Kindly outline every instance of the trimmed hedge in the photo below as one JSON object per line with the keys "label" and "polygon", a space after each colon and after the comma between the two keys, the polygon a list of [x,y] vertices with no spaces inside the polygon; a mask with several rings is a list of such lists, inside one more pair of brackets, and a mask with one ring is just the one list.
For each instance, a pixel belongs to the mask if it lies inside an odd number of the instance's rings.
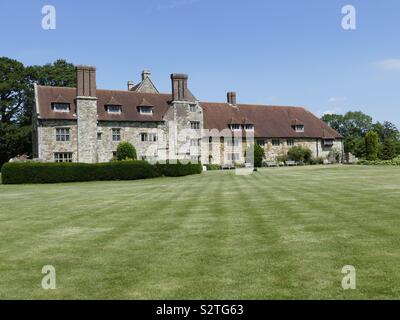
{"label": "trimmed hedge", "polygon": [[361,165],[372,165],[379,166],[377,165],[390,166],[400,166],[400,156],[397,157],[391,160],[375,160],[371,161],[367,160],[361,160],[356,163],[356,164]]}
{"label": "trimmed hedge", "polygon": [[3,184],[23,184],[54,183],[73,182],[96,181],[125,180],[132,180],[153,178],[163,176],[176,177],[202,173],[202,166],[199,164],[182,164],[178,162],[177,164],[160,164],[152,165],[145,161],[121,161],[119,162],[114,162],[94,164],[72,163],[50,163],[20,162],[8,163],[4,164],[1,171]]}

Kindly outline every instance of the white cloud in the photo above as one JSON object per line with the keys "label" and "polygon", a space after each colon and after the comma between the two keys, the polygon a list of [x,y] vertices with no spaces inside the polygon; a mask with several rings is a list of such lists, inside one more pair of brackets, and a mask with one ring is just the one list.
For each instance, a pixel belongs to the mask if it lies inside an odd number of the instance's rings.
{"label": "white cloud", "polygon": [[400,59],[385,59],[387,60],[382,60],[377,62],[377,64],[381,69],[386,70],[400,70]]}
{"label": "white cloud", "polygon": [[347,100],[347,98],[345,97],[331,97],[330,99],[329,97],[329,101],[330,103],[339,102],[343,102]]}

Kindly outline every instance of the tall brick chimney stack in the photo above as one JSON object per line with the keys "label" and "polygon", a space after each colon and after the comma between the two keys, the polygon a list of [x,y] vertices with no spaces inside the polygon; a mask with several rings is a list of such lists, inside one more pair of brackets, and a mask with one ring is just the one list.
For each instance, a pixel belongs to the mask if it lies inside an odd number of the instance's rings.
{"label": "tall brick chimney stack", "polygon": [[77,66],[77,95],[76,99],[77,117],[77,138],[78,144],[77,161],[83,163],[93,163],[97,162],[97,108],[96,85],[96,70],[94,67],[86,66]]}
{"label": "tall brick chimney stack", "polygon": [[173,74],[171,75],[172,85],[172,91],[173,101],[188,101],[189,98],[190,100],[190,96],[188,92],[188,75],[184,74]]}
{"label": "tall brick chimney stack", "polygon": [[227,102],[231,105],[236,106],[237,102],[237,96],[236,92],[228,92],[227,95]]}
{"label": "tall brick chimney stack", "polygon": [[83,66],[81,65],[76,67],[77,73],[77,96],[80,97],[96,97],[96,69],[95,67],[87,66]]}

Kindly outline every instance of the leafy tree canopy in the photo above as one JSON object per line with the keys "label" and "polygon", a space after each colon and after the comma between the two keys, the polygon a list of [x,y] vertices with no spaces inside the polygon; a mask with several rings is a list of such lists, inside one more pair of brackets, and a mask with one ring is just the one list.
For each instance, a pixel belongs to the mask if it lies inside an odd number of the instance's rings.
{"label": "leafy tree canopy", "polygon": [[63,60],[58,60],[51,64],[47,64],[43,66],[33,66],[25,67],[21,62],[5,57],[0,57],[0,166],[14,156],[32,152],[32,143],[31,134],[32,112],[34,104],[34,82],[40,85],[61,86],[67,86],[72,87],[76,86],[76,74],[74,65]]}
{"label": "leafy tree canopy", "polygon": [[379,146],[379,137],[377,133],[373,131],[369,131],[366,135],[365,138],[366,158],[368,160],[377,160],[378,156]]}
{"label": "leafy tree canopy", "polygon": [[3,124],[8,124],[20,121],[20,116],[24,110],[25,95],[28,88],[25,76],[25,68],[23,64],[15,60],[4,57],[0,57],[0,122]]}
{"label": "leafy tree canopy", "polygon": [[[371,117],[359,111],[355,112],[349,112],[344,115],[332,114],[323,116],[322,119],[324,121],[334,129],[344,136],[344,146],[345,152],[350,152],[360,158],[370,157],[370,156],[366,142],[366,134],[371,131],[377,134],[378,140],[379,157],[391,157],[393,149],[396,156],[400,153],[400,138],[399,131],[393,123],[386,121],[382,123],[378,122],[374,124]],[[383,153],[383,146],[388,139],[391,142],[387,142]]]}

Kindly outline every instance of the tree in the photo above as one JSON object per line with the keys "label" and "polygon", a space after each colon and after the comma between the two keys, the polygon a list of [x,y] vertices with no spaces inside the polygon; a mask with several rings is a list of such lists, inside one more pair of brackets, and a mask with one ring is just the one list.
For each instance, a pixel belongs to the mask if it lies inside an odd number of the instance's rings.
{"label": "tree", "polygon": [[396,144],[394,140],[390,139],[386,139],[383,144],[380,145],[379,152],[379,159],[384,160],[391,160],[396,157],[397,153],[396,152]]}
{"label": "tree", "polygon": [[[30,139],[30,130],[18,130],[23,124],[24,104],[28,87],[25,80],[25,69],[23,64],[15,60],[4,57],[0,57],[0,166],[14,156],[31,150],[30,144],[25,142]],[[24,149],[26,147],[29,149]]]}
{"label": "tree", "polygon": [[365,138],[366,158],[368,160],[377,160],[378,156],[379,144],[379,137],[377,133],[373,131],[369,131],[366,135]]}
{"label": "tree", "polygon": [[364,158],[366,153],[365,148],[365,142],[364,137],[352,136],[347,136],[349,137],[345,137],[344,144],[344,150],[347,154],[349,152],[353,154],[357,157],[360,158]]}
{"label": "tree", "polygon": [[383,124],[379,122],[378,122],[373,125],[373,131],[375,131],[378,135],[381,143],[384,143],[387,139],[392,140],[397,140],[398,138],[399,132],[397,128],[393,123],[386,121]]}
{"label": "tree", "polygon": [[116,154],[116,158],[118,161],[129,160],[135,160],[137,159],[137,155],[136,150],[132,144],[128,142],[122,142],[118,144]]}
{"label": "tree", "polygon": [[322,119],[324,121],[343,136],[345,137],[344,144],[345,152],[350,152],[354,154],[358,157],[362,157],[365,153],[364,146],[365,145],[364,140],[365,134],[373,128],[373,122],[371,117],[359,111],[355,112],[349,112],[342,116],[343,115],[332,114],[323,116]]}
{"label": "tree", "polygon": [[48,64],[44,66],[36,66],[26,67],[21,63],[15,60],[4,57],[0,57],[0,166],[12,157],[19,155],[32,153],[32,132],[31,128],[32,116],[32,112],[34,105],[34,83],[41,85],[64,86],[76,87],[76,74],[75,67],[64,60],[58,60],[52,64]]}
{"label": "tree", "polygon": [[395,146],[395,152],[396,156],[400,155],[400,141],[398,140],[397,140],[394,142]]}
{"label": "tree", "polygon": [[360,111],[356,111],[358,112],[349,112],[345,114],[343,118],[344,122],[344,129],[343,134],[346,135],[355,135],[360,137],[364,137],[366,133],[370,131],[372,128],[373,122],[371,117],[367,115]]}
{"label": "tree", "polygon": [[51,86],[72,87],[76,87],[76,73],[75,66],[62,59],[60,59],[51,64],[47,64],[43,66],[31,66],[27,67],[27,75],[31,85],[35,82],[40,85]]}
{"label": "tree", "polygon": [[31,123],[32,113],[35,101],[34,100],[34,84],[45,86],[74,87],[76,87],[76,70],[74,65],[62,59],[60,59],[51,64],[47,64],[43,66],[30,66],[26,68],[26,81],[28,86],[28,90],[26,96],[25,104],[26,104],[24,116],[25,120],[26,118],[27,123]]}
{"label": "tree", "polygon": [[24,109],[24,103],[28,87],[26,81],[25,72],[25,68],[23,64],[15,60],[4,57],[0,57],[0,122],[3,124],[20,123],[20,117]]}
{"label": "tree", "polygon": [[328,124],[328,125],[334,129],[339,133],[343,135],[345,134],[344,130],[345,126],[344,117],[343,115],[333,114],[326,114],[320,119],[322,120]]}
{"label": "tree", "polygon": [[265,152],[263,148],[260,145],[256,144],[254,146],[254,166],[257,168],[261,168],[262,166],[263,161],[265,158]]}

